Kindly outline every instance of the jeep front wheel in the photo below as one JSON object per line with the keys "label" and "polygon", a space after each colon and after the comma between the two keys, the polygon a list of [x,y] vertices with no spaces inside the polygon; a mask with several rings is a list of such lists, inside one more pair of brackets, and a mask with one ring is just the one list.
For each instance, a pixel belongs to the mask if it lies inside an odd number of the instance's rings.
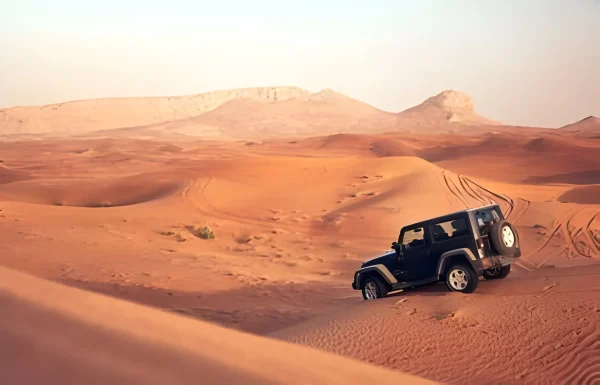
{"label": "jeep front wheel", "polygon": [[509,274],[511,270],[511,265],[509,264],[507,265],[490,269],[486,270],[483,271],[483,276],[486,280],[497,279],[501,279],[506,278]]}
{"label": "jeep front wheel", "polygon": [[471,267],[464,264],[458,264],[450,267],[446,274],[445,282],[449,290],[455,292],[470,293],[474,292],[478,284],[478,277],[475,271]]}
{"label": "jeep front wheel", "polygon": [[383,282],[379,278],[371,276],[364,279],[362,287],[362,292],[364,300],[373,300],[379,298],[385,297],[388,292],[387,288]]}

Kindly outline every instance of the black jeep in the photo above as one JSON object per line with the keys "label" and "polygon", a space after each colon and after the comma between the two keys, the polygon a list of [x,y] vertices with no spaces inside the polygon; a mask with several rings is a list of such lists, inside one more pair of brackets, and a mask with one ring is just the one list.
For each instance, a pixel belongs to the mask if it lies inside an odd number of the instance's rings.
{"label": "black jeep", "polygon": [[397,242],[393,242],[391,251],[374,259],[364,262],[359,270],[354,273],[353,289],[362,291],[364,299],[369,300],[386,296],[388,292],[440,281],[444,281],[450,291],[470,293],[476,289],[480,274],[486,279],[497,279],[504,278],[509,274],[512,262],[521,255],[519,238],[515,228],[505,220],[498,204],[461,211],[417,223],[402,228]]}

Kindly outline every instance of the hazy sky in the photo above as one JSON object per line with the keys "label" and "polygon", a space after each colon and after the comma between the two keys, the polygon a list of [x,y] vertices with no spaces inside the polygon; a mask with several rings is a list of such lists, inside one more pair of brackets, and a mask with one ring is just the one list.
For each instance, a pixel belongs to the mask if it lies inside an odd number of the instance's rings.
{"label": "hazy sky", "polygon": [[1,0],[0,5],[0,107],[51,103],[70,100],[103,97],[182,95],[222,89],[261,86],[295,85],[313,91],[329,87],[388,111],[402,111],[445,89],[455,89],[473,95],[479,114],[507,123],[556,127],[593,115],[600,116],[600,0],[412,0],[302,0],[188,0],[119,0],[87,1],[83,0],[13,1]]}

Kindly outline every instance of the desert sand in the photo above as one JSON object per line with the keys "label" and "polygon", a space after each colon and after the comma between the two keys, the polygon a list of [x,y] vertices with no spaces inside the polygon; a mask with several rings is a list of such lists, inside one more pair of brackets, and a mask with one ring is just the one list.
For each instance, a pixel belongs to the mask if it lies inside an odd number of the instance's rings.
{"label": "desert sand", "polygon": [[[600,382],[600,143],[591,129],[553,129],[510,126],[479,116],[469,95],[447,90],[404,112],[385,112],[331,90],[313,93],[292,87],[228,91],[177,98],[106,99],[0,110],[0,259],[4,308],[14,309],[2,321],[5,357],[20,340],[29,365],[38,365],[45,379],[65,384],[65,373],[86,377],[104,368],[107,377],[95,377],[96,383],[132,382],[141,373],[158,383],[174,372],[178,383],[189,383],[202,371],[208,383],[314,383],[417,382],[404,374],[450,384],[592,384]],[[387,250],[402,226],[424,218],[496,202],[521,234],[523,254],[507,280],[481,281],[475,294],[449,293],[441,283],[367,302],[349,286],[359,264]],[[53,352],[38,349],[57,342],[56,330],[69,330],[56,361],[61,372],[46,372],[42,362]],[[32,373],[11,371],[8,383],[24,383]],[[97,347],[72,341],[78,337],[107,340]],[[160,372],[153,366],[167,351],[173,354]],[[131,346],[118,361],[112,354],[124,345]],[[299,363],[311,354],[311,371]],[[20,361],[16,358],[3,362],[3,370]],[[136,366],[122,367],[126,360],[135,360]],[[221,377],[224,367],[232,377]]]}
{"label": "desert sand", "polygon": [[337,383],[360,384],[379,377],[382,384],[436,384],[429,381],[379,368],[330,354],[243,333],[99,295],[63,286],[2,268],[0,268],[0,302],[4,311],[0,332],[2,344],[2,371],[0,379],[3,384],[30,384],[34,383],[57,384],[194,384],[201,383],[288,384]]}

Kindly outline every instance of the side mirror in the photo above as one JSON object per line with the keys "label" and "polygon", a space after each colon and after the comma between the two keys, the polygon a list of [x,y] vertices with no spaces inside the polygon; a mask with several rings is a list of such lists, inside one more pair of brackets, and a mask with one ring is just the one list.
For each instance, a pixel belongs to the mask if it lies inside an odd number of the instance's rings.
{"label": "side mirror", "polygon": [[392,245],[392,250],[393,248],[396,252],[397,257],[400,258],[402,257],[404,249],[404,246],[401,244],[396,243],[398,242],[393,242]]}

